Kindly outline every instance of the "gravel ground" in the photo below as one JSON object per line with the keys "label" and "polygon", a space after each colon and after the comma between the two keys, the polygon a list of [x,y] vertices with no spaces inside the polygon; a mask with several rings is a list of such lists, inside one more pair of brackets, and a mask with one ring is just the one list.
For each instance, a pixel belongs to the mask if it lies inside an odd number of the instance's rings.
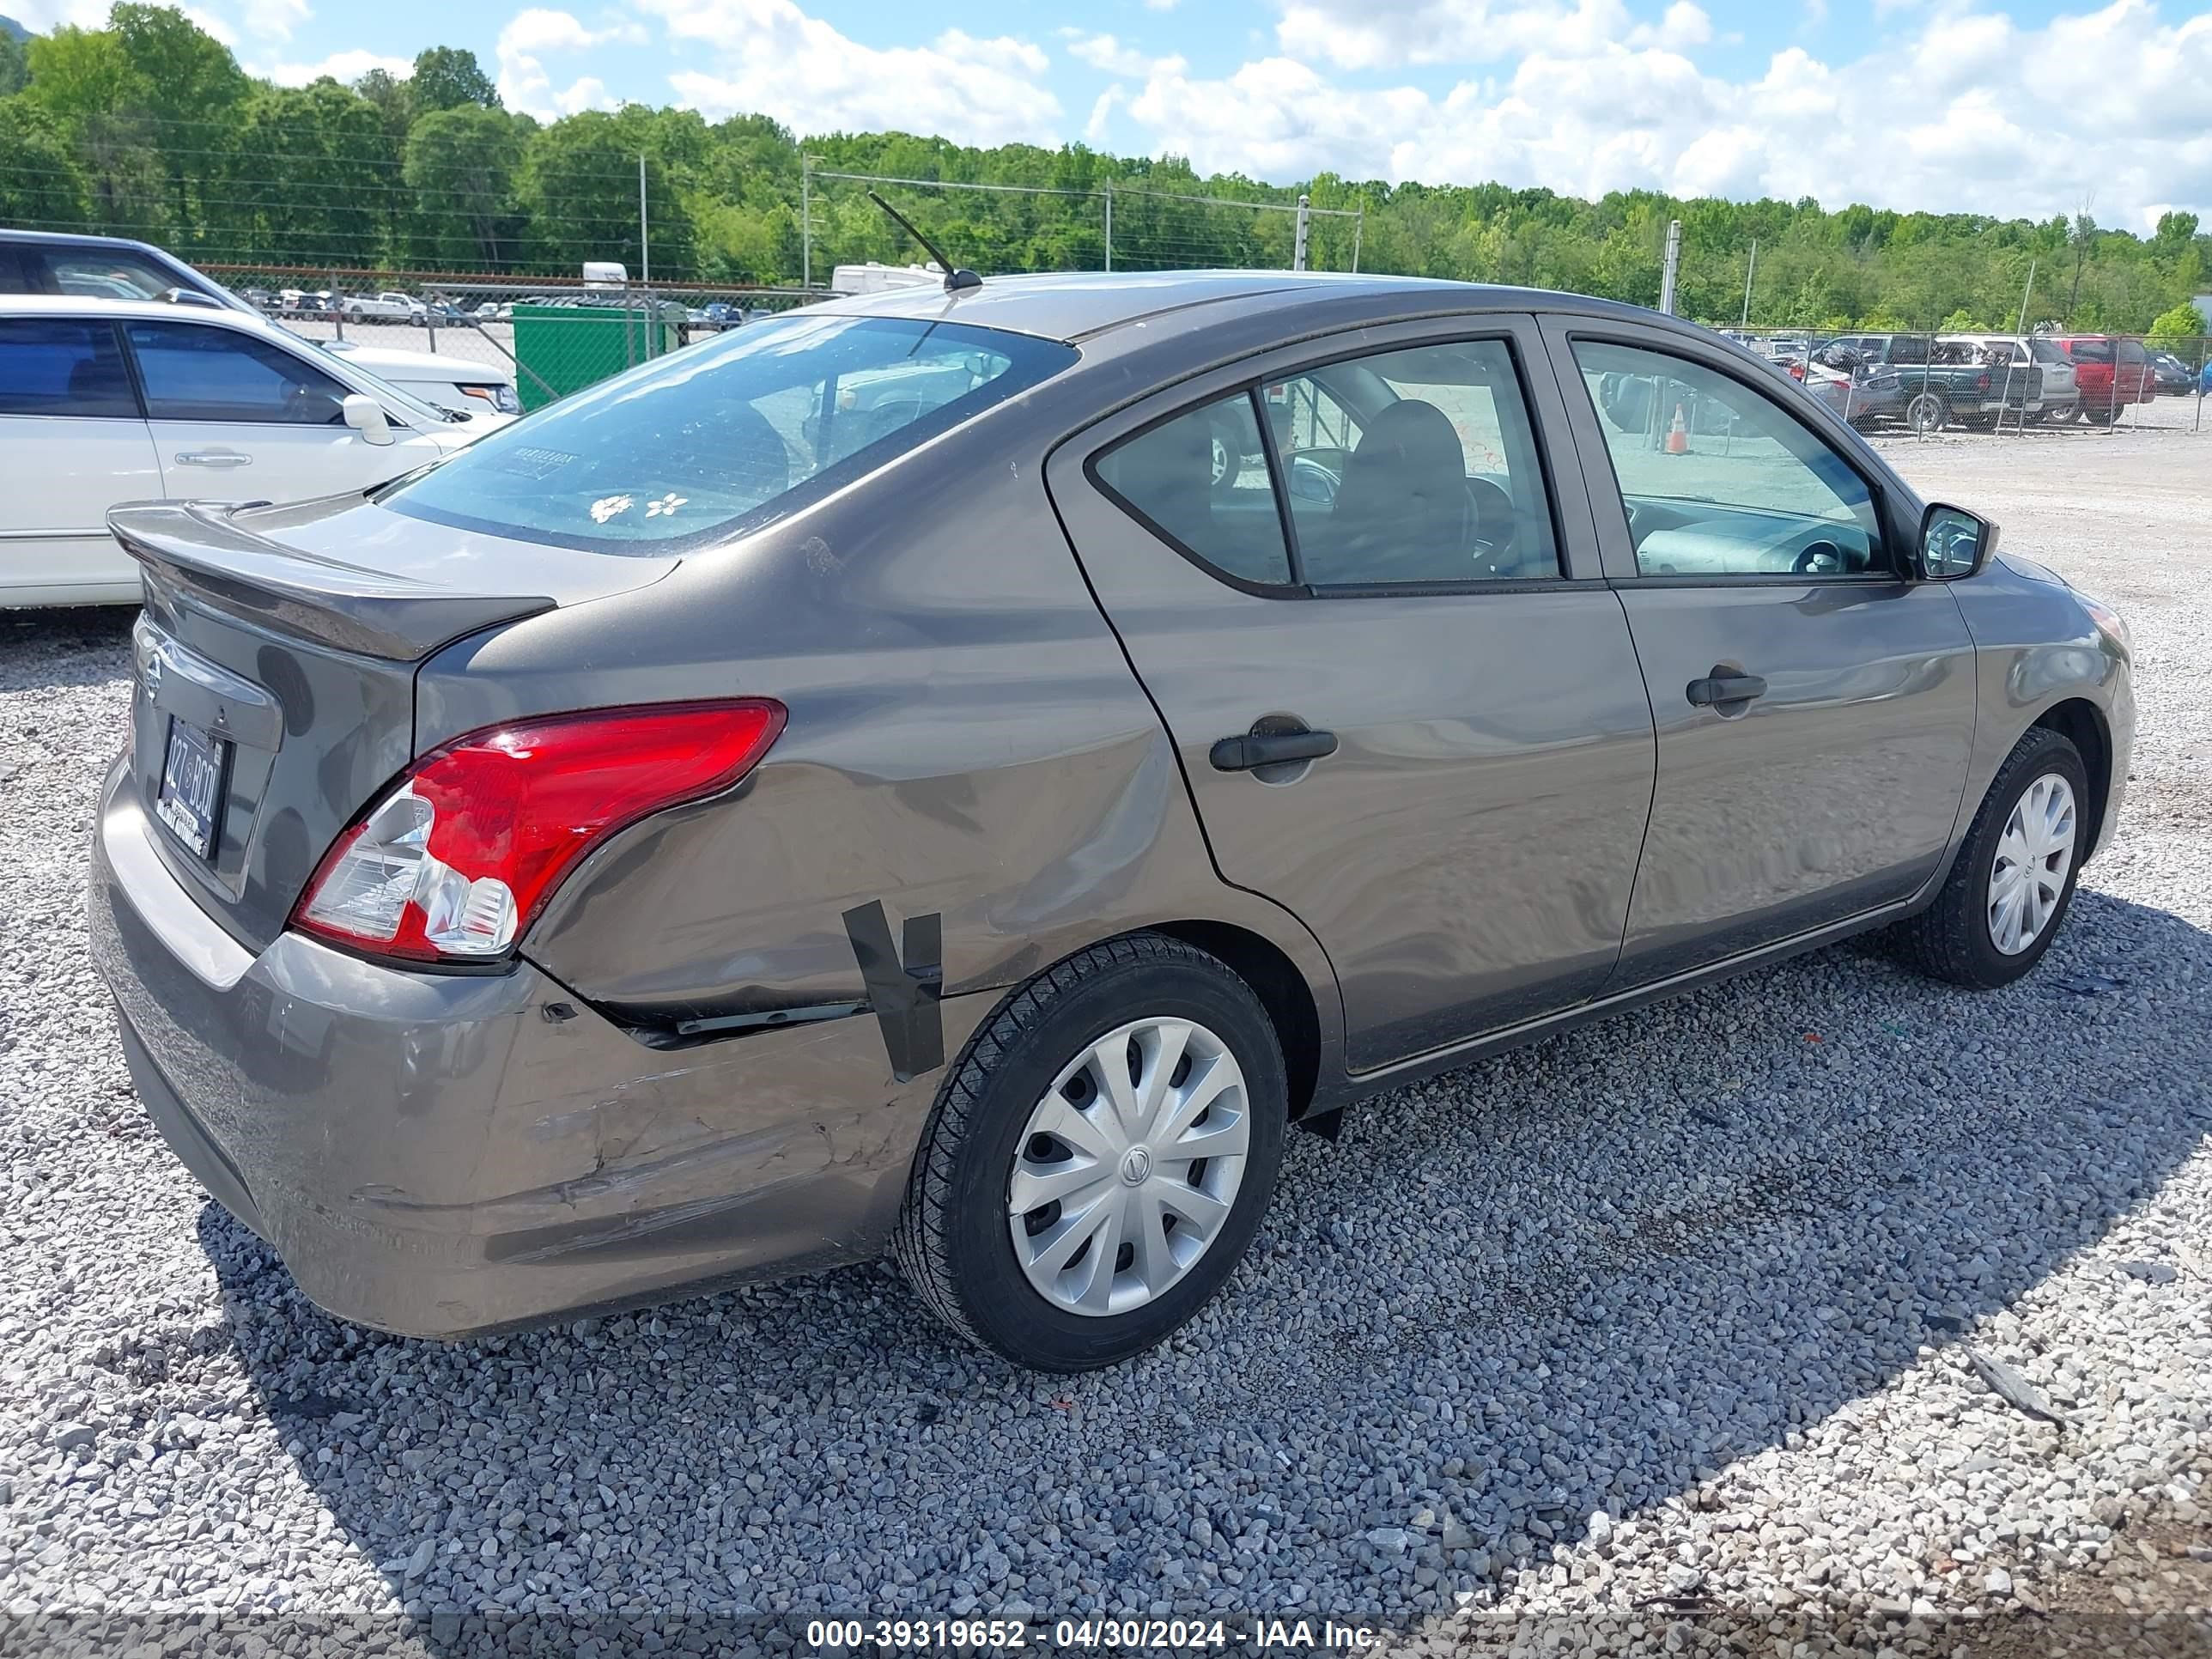
{"label": "gravel ground", "polygon": [[2121,841],[2089,869],[2066,934],[2028,981],[1984,997],[1928,984],[1853,951],[1831,951],[1399,1091],[1358,1111],[1338,1146],[1296,1136],[1272,1218],[1224,1298],[1170,1348],[1113,1373],[1052,1381],[1013,1373],[950,1343],[888,1270],[869,1267],[549,1332],[447,1348],[344,1328],[308,1306],[268,1251],[202,1196],[140,1115],[81,937],[82,850],[97,774],[121,738],[127,618],[98,612],[0,618],[0,1609],[70,1613],[65,1625],[0,1630],[0,1650],[52,1644],[126,1615],[179,1649],[472,1651],[486,1616],[586,1614],[693,1615],[692,1638],[788,1639],[730,1614],[1261,1613],[1369,1623],[1400,1648],[1797,1650],[2170,1652],[2212,1649],[2212,647],[2202,623],[2212,440],[2152,433],[1891,445],[1923,489],[1996,512],[2012,546],[2118,604],[2135,625],[2142,726]]}

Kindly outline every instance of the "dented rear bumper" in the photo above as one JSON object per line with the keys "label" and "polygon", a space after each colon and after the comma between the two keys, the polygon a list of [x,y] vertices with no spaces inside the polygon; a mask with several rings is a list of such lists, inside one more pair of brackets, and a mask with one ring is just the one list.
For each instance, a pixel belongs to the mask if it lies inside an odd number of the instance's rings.
{"label": "dented rear bumper", "polygon": [[[137,1091],[172,1148],[217,1199],[277,1249],[307,1297],[336,1316],[403,1334],[453,1338],[744,1279],[784,1275],[872,1257],[884,1248],[941,1073],[896,1080],[877,1019],[863,1014],[672,1052],[643,1047],[526,962],[501,975],[443,975],[392,969],[287,933],[258,954],[238,944],[199,908],[151,850],[152,826],[117,769],[105,787],[94,837],[89,908],[94,959],[115,999]],[[943,1003],[946,1052],[956,1052],[993,1000],[988,994]]]}

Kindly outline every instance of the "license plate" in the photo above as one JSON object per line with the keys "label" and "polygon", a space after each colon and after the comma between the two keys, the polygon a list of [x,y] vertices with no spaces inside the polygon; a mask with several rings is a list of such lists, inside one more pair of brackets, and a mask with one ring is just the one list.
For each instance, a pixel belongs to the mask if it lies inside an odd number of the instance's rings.
{"label": "license plate", "polygon": [[156,804],[156,815],[183,844],[202,859],[210,859],[216,843],[223,790],[233,744],[186,720],[172,716],[165,755],[162,780]]}

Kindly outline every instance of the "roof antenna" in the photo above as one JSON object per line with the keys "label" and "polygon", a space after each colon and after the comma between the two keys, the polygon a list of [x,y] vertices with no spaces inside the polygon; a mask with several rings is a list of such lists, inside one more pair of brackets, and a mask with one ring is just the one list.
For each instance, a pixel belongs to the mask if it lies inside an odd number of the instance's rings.
{"label": "roof antenna", "polygon": [[909,221],[873,189],[866,191],[868,198],[903,229],[928,252],[945,272],[944,289],[949,294],[981,287],[981,278],[972,270],[963,268],[955,268],[947,256]]}

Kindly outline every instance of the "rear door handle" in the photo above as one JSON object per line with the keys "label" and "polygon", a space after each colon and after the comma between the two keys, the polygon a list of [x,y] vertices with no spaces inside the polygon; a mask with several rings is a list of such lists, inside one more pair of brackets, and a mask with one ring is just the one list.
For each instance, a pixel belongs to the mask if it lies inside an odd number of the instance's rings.
{"label": "rear door handle", "polygon": [[1212,746],[1209,757],[1213,769],[1226,772],[1250,770],[1260,767],[1316,759],[1333,754],[1340,745],[1335,733],[1324,731],[1298,731],[1295,732],[1245,733],[1220,739]]}
{"label": "rear door handle", "polygon": [[1717,707],[1747,702],[1765,694],[1768,684],[1763,678],[1735,672],[1717,665],[1709,677],[1690,682],[1686,688],[1686,700],[1695,707]]}
{"label": "rear door handle", "polygon": [[179,464],[216,468],[229,468],[251,465],[251,456],[235,452],[223,451],[179,452],[174,458]]}

